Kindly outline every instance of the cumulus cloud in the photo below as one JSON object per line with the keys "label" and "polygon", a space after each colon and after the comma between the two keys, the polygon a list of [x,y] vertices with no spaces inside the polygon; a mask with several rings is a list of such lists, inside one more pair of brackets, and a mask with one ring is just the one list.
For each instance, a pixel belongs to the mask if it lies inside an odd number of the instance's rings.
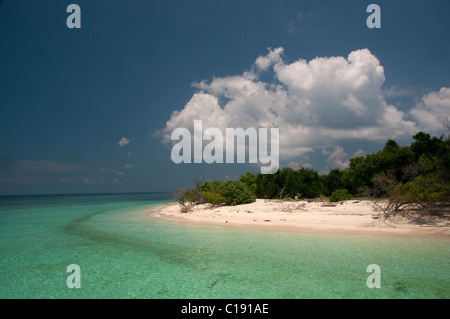
{"label": "cumulus cloud", "polygon": [[[226,128],[280,128],[280,158],[289,161],[317,149],[333,148],[345,141],[353,139],[373,141],[379,141],[412,136],[421,127],[428,128],[435,127],[440,118],[438,114],[448,114],[450,90],[446,89],[423,96],[421,104],[409,112],[403,112],[385,100],[382,87],[385,81],[384,69],[379,60],[367,49],[353,51],[346,57],[318,57],[309,61],[300,59],[291,63],[285,63],[283,59],[284,52],[283,48],[270,49],[267,55],[258,57],[250,68],[241,74],[215,78],[210,81],[202,81],[192,85],[198,90],[181,110],[173,112],[165,127],[158,132],[164,143],[171,143],[170,137],[173,130],[180,127],[186,128],[193,132],[193,120],[202,120],[203,128],[218,128],[224,132]],[[341,156],[343,151],[334,150],[330,160],[339,167],[347,165]],[[274,80],[269,82],[260,80],[261,74],[272,72]]]}
{"label": "cumulus cloud", "polygon": [[256,59],[255,64],[258,70],[266,70],[272,65],[279,63],[281,60],[281,55],[284,51],[284,49],[280,47],[273,50],[269,49],[269,54],[266,56],[261,56]]}
{"label": "cumulus cloud", "polygon": [[309,163],[303,163],[303,164],[298,162],[292,161],[290,161],[286,166],[286,167],[291,168],[297,170],[301,168],[308,168],[310,169],[314,167]]}
{"label": "cumulus cloud", "polygon": [[333,167],[335,168],[344,169],[348,167],[349,167],[349,165],[348,154],[346,153],[345,152],[343,147],[337,146],[334,151],[328,158],[326,161]]}
{"label": "cumulus cloud", "polygon": [[300,168],[300,164],[298,162],[290,161],[286,166],[286,167],[291,168],[296,170]]}
{"label": "cumulus cloud", "polygon": [[125,137],[121,137],[123,138],[117,143],[122,147],[123,147],[129,144],[130,142],[130,140]]}
{"label": "cumulus cloud", "polygon": [[355,152],[353,156],[354,157],[358,157],[363,156],[365,152],[361,149],[357,149],[359,150]]}
{"label": "cumulus cloud", "polygon": [[443,124],[450,122],[450,88],[443,87],[437,92],[432,92],[422,97],[421,101],[409,112],[416,120],[421,130],[430,133],[441,133],[443,129]]}

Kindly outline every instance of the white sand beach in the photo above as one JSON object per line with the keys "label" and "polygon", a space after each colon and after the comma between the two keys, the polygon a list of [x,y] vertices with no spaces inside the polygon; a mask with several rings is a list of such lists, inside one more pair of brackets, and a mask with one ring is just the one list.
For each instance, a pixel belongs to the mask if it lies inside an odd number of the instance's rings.
{"label": "white sand beach", "polygon": [[385,220],[375,209],[372,202],[368,200],[351,200],[334,203],[322,200],[310,201],[285,201],[257,199],[255,203],[233,206],[212,207],[208,205],[197,205],[189,213],[181,213],[179,204],[172,204],[159,207],[151,211],[149,215],[153,217],[181,222],[230,227],[239,227],[310,232],[345,232],[418,236],[429,236],[450,237],[450,221],[444,218],[428,217],[416,218],[398,215]]}

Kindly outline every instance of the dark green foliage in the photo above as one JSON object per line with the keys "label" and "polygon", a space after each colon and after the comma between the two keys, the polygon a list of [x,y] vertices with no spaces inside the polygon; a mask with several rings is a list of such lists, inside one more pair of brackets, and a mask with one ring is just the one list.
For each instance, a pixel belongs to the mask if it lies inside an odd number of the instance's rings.
{"label": "dark green foliage", "polygon": [[259,198],[272,198],[276,197],[279,190],[278,182],[280,174],[280,171],[278,171],[274,174],[259,174],[257,175],[256,186],[256,196]]}
{"label": "dark green foliage", "polygon": [[420,175],[405,184],[401,183],[398,184],[392,196],[394,199],[403,203],[421,203],[422,205],[426,205],[426,203],[433,202],[444,199],[444,198],[449,192],[450,183],[437,174],[430,174],[426,175]]}
{"label": "dark green foliage", "polygon": [[416,140],[408,147],[397,147],[390,141],[382,151],[376,154],[378,163],[371,181],[371,185],[368,189],[372,196],[379,197],[384,197],[388,199],[384,207],[381,207],[385,215],[407,209],[419,209],[423,213],[434,213],[448,210],[450,195],[450,176],[449,172],[450,140],[442,137],[432,137],[428,134],[420,132],[412,137]]}
{"label": "dark green foliage", "polygon": [[302,197],[307,198],[314,198],[321,195],[323,186],[322,181],[318,173],[313,170],[304,168],[297,170],[290,168],[284,168],[280,170],[276,174],[258,175],[256,181],[256,194],[258,198],[277,198],[282,194],[280,194],[283,189],[283,197],[287,196],[293,198],[298,194],[302,194]]}
{"label": "dark green foliage", "polygon": [[208,192],[208,191],[203,193],[208,202],[209,203],[214,206],[217,206],[222,205],[226,203],[226,199],[218,192]]}
{"label": "dark green foliage", "polygon": [[[439,202],[448,202],[450,195],[450,139],[432,137],[428,134],[420,132],[413,136],[415,141],[409,146],[400,146],[393,140],[388,140],[382,150],[376,153],[349,159],[349,166],[346,170],[332,169],[328,175],[320,176],[314,170],[303,168],[296,170],[289,168],[284,168],[273,174],[256,174],[248,173],[240,177],[239,181],[217,182],[205,182],[198,190],[189,191],[184,194],[183,200],[191,202],[200,202],[205,200],[214,205],[234,205],[253,202],[257,198],[281,198],[288,197],[293,198],[299,194],[304,198],[314,198],[321,195],[330,196],[330,200],[335,201],[351,199],[351,194],[355,195],[364,193],[374,197],[384,197],[390,200],[388,208],[395,211],[413,203],[429,207],[435,207],[427,204]],[[200,188],[202,196],[197,193]]]}
{"label": "dark green foliage", "polygon": [[255,175],[249,172],[247,172],[246,175],[242,175],[239,180],[245,184],[248,188],[251,191],[255,194],[256,194],[257,184],[257,175]]}
{"label": "dark green foliage", "polygon": [[445,151],[445,143],[443,143],[443,138],[433,137],[423,132],[420,132],[413,136],[415,142],[411,144],[411,149],[414,153],[417,160],[420,156],[424,154],[427,156],[442,156]]}
{"label": "dark green foliage", "polygon": [[278,188],[280,189],[284,188],[282,196],[284,197],[287,196],[291,198],[295,197],[297,193],[302,193],[301,191],[303,184],[302,178],[299,173],[295,170],[291,168],[283,168],[280,173],[280,177],[278,182]]}
{"label": "dark green foliage", "polygon": [[300,182],[300,187],[294,192],[290,191],[290,196],[294,197],[298,193],[302,194],[302,197],[307,198],[314,198],[320,196],[322,192],[322,185],[321,180],[317,172],[311,169],[302,168],[296,172],[297,178]]}
{"label": "dark green foliage", "polygon": [[381,151],[375,154],[369,154],[363,157],[359,157],[351,158],[349,168],[344,171],[342,178],[343,186],[354,194],[360,193],[361,189],[369,188],[373,188],[373,178],[378,174],[385,172],[389,172],[395,176],[396,180],[401,181],[406,181],[405,168],[414,163],[414,154],[410,147],[399,147],[395,141],[389,140]]}
{"label": "dark green foliage", "polygon": [[218,182],[220,181],[209,182],[205,181],[201,187],[202,192],[208,203],[212,204],[214,206],[218,206],[226,203],[226,199],[222,196],[221,191],[222,183]]}
{"label": "dark green foliage", "polygon": [[256,196],[243,182],[239,181],[227,181],[223,183],[222,182],[220,190],[220,194],[225,200],[225,204],[230,205],[236,205],[250,203],[256,201]]}
{"label": "dark green foliage", "polygon": [[333,192],[329,198],[330,202],[336,202],[344,200],[348,200],[352,199],[352,195],[345,189],[338,189],[334,191]]}
{"label": "dark green foliage", "polygon": [[373,186],[371,184],[371,179],[374,174],[373,155],[368,155],[364,157],[361,156],[350,159],[350,163],[349,168],[344,171],[342,177],[342,181],[344,188],[348,189],[352,194],[357,194],[360,189]]}
{"label": "dark green foliage", "polygon": [[201,191],[204,192],[215,192],[215,193],[219,192],[219,190],[221,186],[221,182],[217,181],[211,182],[205,181],[201,186]]}
{"label": "dark green foliage", "polygon": [[332,169],[328,174],[328,175],[321,176],[323,188],[323,195],[328,196],[330,196],[335,190],[344,188],[343,178],[343,171],[339,169]]}
{"label": "dark green foliage", "polygon": [[[216,206],[224,204],[229,205],[236,205],[254,202],[256,199],[256,195],[247,184],[239,180],[240,181],[229,181],[223,182],[215,181],[211,183],[210,182],[206,182],[201,186],[201,190],[208,203]],[[243,177],[251,178],[250,173]],[[256,184],[254,187],[256,188]],[[256,175],[255,178],[256,181]]]}

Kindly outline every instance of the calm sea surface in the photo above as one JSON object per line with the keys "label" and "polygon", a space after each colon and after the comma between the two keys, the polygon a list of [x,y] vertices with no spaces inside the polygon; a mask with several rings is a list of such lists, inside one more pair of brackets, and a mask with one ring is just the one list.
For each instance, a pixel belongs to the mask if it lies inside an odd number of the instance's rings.
{"label": "calm sea surface", "polygon": [[[322,234],[236,229],[225,227],[199,226],[166,221],[147,214],[151,209],[159,205],[172,202],[172,194],[156,193],[134,194],[29,196],[0,196],[0,298],[284,298],[450,298],[450,238],[418,238],[401,236]],[[371,263],[380,266],[380,288],[369,289],[366,282],[371,273],[366,270]],[[81,288],[68,288],[67,278],[76,274],[66,270],[72,263],[79,266]]]}

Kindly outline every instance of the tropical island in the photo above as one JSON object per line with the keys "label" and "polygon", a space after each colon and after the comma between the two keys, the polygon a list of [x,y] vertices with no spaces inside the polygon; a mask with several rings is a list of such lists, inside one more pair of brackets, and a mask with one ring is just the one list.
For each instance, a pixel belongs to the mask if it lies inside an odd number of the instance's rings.
{"label": "tropical island", "polygon": [[395,140],[388,140],[383,149],[376,153],[351,158],[347,169],[333,169],[326,175],[319,175],[316,171],[306,168],[296,169],[284,168],[273,174],[253,174],[248,172],[236,180],[197,183],[195,187],[179,191],[177,196],[178,204],[162,207],[157,210],[157,215],[167,218],[200,223],[238,225],[291,229],[328,230],[351,230],[450,236],[450,137],[434,137],[421,131],[413,136],[414,140],[409,146],[399,146]]}

